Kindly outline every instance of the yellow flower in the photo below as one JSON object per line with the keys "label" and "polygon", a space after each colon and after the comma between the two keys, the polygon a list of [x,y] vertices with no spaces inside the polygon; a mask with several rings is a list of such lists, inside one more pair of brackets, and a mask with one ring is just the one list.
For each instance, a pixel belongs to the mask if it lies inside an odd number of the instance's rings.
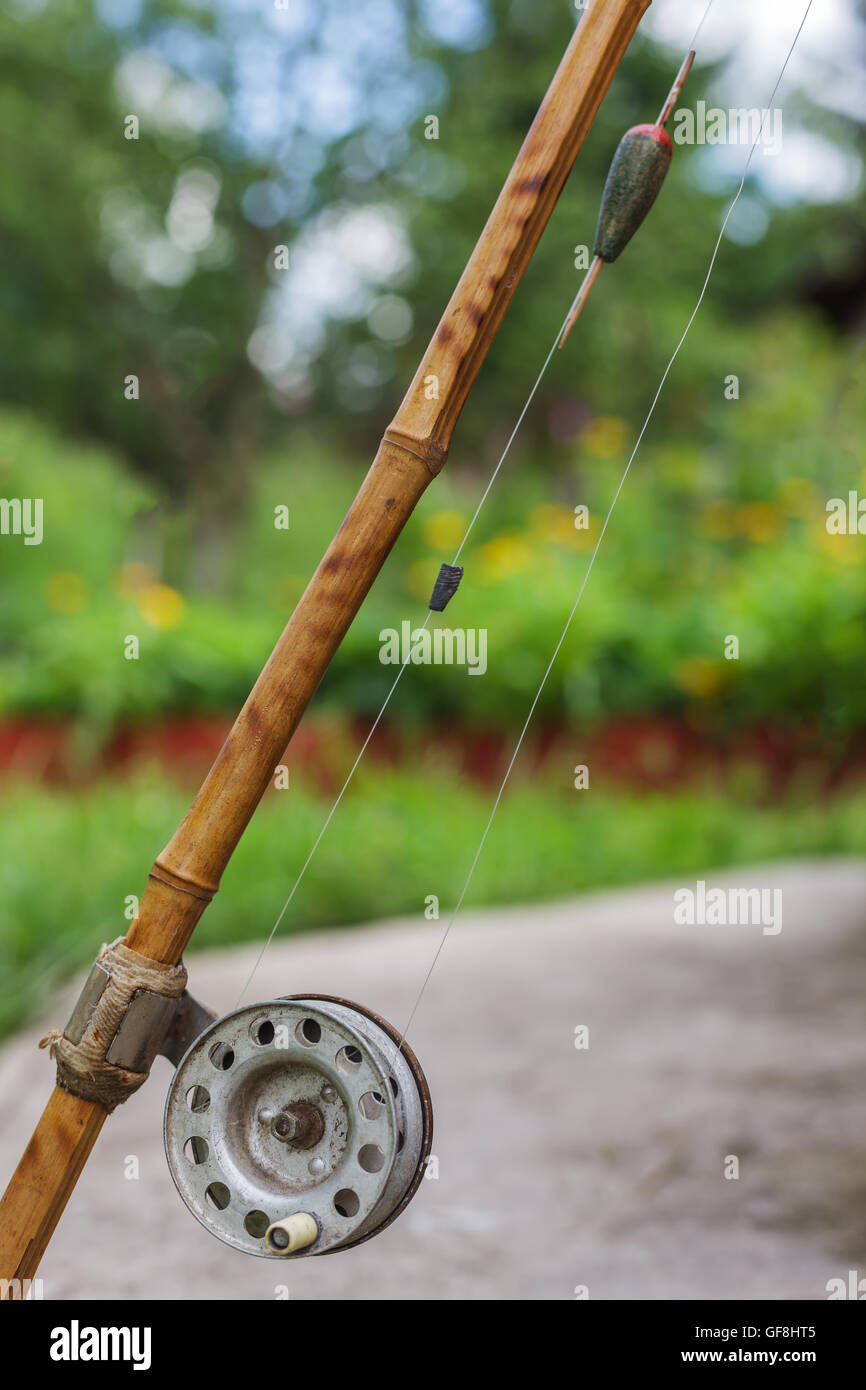
{"label": "yellow flower", "polygon": [[818,499],[816,488],[811,480],[800,477],[788,477],[780,485],[778,491],[780,508],[788,515],[809,518],[821,512],[822,504]]}
{"label": "yellow flower", "polygon": [[540,539],[548,543],[571,545],[575,537],[574,514],[568,507],[560,503],[546,503],[534,507],[530,514],[530,523]]}
{"label": "yellow flower", "polygon": [[589,454],[599,458],[612,458],[622,453],[627,442],[628,428],[625,422],[617,417],[599,416],[592,420],[579,437],[581,445]]}
{"label": "yellow flower", "polygon": [[486,577],[493,580],[504,579],[516,574],[527,573],[533,566],[533,555],[531,549],[523,537],[516,533],[504,532],[481,548],[482,570]]}
{"label": "yellow flower", "polygon": [[133,562],[124,565],[117,571],[114,581],[115,591],[123,598],[132,599],[143,589],[153,584],[155,577],[154,571],[148,564]]}
{"label": "yellow flower", "polygon": [[425,541],[434,551],[454,551],[464,536],[467,521],[462,514],[456,511],[441,511],[432,515],[425,523],[423,531]]}
{"label": "yellow flower", "polygon": [[674,676],[676,684],[687,693],[700,699],[710,698],[719,692],[724,683],[726,674],[724,663],[701,656],[693,656],[681,661],[675,669]]}
{"label": "yellow flower", "polygon": [[185,606],[184,598],[175,589],[163,584],[152,584],[140,590],[137,595],[137,603],[142,617],[152,626],[162,630],[172,629],[178,625],[181,620]]}
{"label": "yellow flower", "polygon": [[860,537],[844,533],[840,534],[827,532],[825,518],[813,526],[813,535],[818,548],[827,556],[838,564],[854,566],[862,563],[863,559],[862,541]]}
{"label": "yellow flower", "polygon": [[407,591],[414,597],[424,602],[428,602],[432,594],[435,581],[438,571],[435,561],[426,559],[414,561],[407,569],[405,582]]}
{"label": "yellow flower", "polygon": [[[596,543],[601,523],[591,511],[588,520],[588,525],[573,529],[573,544],[578,551],[586,551],[594,548]],[[574,527],[574,519],[571,523]]]}
{"label": "yellow flower", "polygon": [[726,540],[733,538],[737,531],[736,509],[728,502],[724,500],[714,500],[707,503],[701,511],[698,520],[698,528],[705,535],[713,539]]}
{"label": "yellow flower", "polygon": [[88,594],[87,584],[81,576],[73,572],[59,572],[50,576],[46,581],[44,587],[44,595],[47,605],[55,612],[66,615],[77,613],[84,607]]}
{"label": "yellow flower", "polygon": [[754,542],[763,543],[773,539],[779,530],[778,515],[772,504],[765,502],[754,502],[742,505],[738,510],[738,520],[742,533]]}

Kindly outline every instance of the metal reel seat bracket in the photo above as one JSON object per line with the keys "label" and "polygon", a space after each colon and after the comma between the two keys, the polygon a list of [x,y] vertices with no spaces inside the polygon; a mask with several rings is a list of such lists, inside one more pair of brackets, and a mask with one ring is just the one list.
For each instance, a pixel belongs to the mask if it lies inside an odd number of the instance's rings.
{"label": "metal reel seat bracket", "polygon": [[122,937],[100,950],[64,1030],[51,1030],[38,1046],[48,1049],[57,1066],[57,1085],[82,1099],[97,1102],[111,1113],[143,1084],[157,1055],[163,1054],[176,1064],[193,1039],[216,1016],[186,993],[187,974],[183,965],[170,965],[152,960],[126,946]]}

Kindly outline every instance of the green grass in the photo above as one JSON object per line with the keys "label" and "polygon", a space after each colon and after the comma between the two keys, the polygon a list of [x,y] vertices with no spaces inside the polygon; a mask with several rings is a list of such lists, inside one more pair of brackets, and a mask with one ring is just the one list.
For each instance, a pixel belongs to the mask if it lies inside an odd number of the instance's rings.
{"label": "green grass", "polygon": [[[779,857],[866,853],[866,792],[821,802],[807,791],[774,807],[722,796],[709,790],[646,795],[572,790],[570,782],[537,784],[516,773],[482,854],[465,906],[538,900]],[[34,1013],[55,983],[81,971],[102,943],[125,932],[124,900],[143,889],[146,872],[187,808],[188,793],[152,772],[127,783],[105,782],[73,794],[28,784],[7,788],[0,830],[0,868],[4,885],[0,934],[0,1031],[8,1032]],[[376,769],[366,775],[362,770],[343,802],[281,927],[282,934],[409,913],[422,921],[426,896],[437,894],[443,919],[455,902],[492,804],[492,793],[468,786],[444,769],[407,773]],[[210,947],[265,938],[326,815],[328,802],[294,777],[290,791],[269,793],[224,877],[222,889],[196,933],[196,947]]]}

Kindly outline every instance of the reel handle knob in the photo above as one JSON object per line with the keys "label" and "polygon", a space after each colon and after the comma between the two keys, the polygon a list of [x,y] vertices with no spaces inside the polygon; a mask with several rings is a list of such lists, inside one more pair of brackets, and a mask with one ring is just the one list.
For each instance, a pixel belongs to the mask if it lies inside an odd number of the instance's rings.
{"label": "reel handle knob", "polygon": [[298,1212],[271,1224],[264,1235],[269,1251],[277,1255],[289,1255],[313,1245],[319,1236],[319,1225],[314,1216],[305,1212]]}

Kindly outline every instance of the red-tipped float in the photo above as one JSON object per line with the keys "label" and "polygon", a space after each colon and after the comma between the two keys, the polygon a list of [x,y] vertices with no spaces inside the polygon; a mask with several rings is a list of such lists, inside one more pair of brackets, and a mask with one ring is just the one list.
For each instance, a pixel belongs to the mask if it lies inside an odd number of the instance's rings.
{"label": "red-tipped float", "polygon": [[656,123],[635,125],[622,138],[615,154],[605,183],[593,250],[593,260],[572,306],[559,343],[560,349],[568,337],[594,284],[603,263],[615,261],[643,222],[656,199],[668,170],[672,155],[672,142],[665,128],[693,63],[695,54],[691,50],[681,67]]}

